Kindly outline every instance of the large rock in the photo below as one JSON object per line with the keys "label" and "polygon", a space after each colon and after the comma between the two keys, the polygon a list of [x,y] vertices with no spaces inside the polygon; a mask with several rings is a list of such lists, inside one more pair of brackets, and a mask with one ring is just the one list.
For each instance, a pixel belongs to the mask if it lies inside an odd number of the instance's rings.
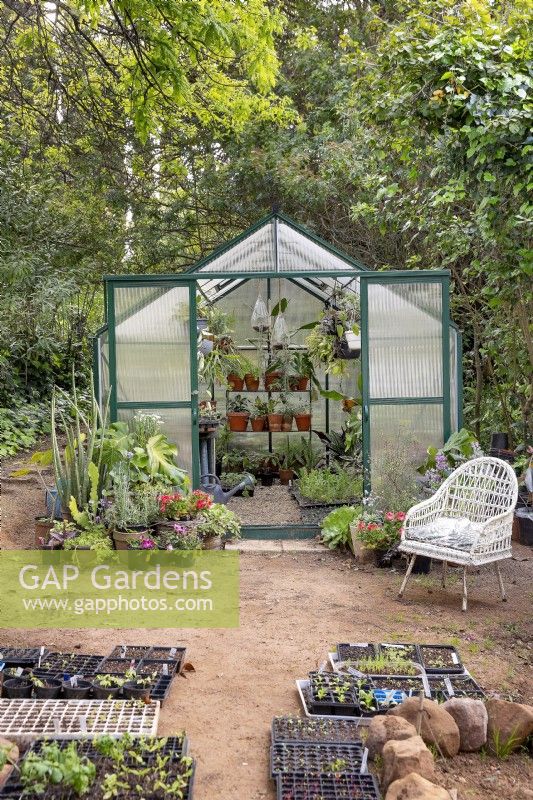
{"label": "large rock", "polygon": [[375,716],[372,720],[368,728],[368,735],[365,743],[368,750],[369,758],[373,760],[376,756],[381,754],[384,744],[390,740],[402,740],[410,738],[417,735],[416,728],[409,722],[401,717],[385,716]]}
{"label": "large rock", "polygon": [[19,751],[18,745],[0,736],[0,749],[4,751],[9,760],[0,771],[0,789],[2,788],[9,777],[14,768],[13,764],[17,762]]}
{"label": "large rock", "polygon": [[[421,734],[423,740],[427,743],[436,745],[443,755],[447,757],[453,757],[459,752],[460,742],[460,736],[458,727],[453,717],[440,705],[428,699],[423,699]],[[398,706],[388,711],[389,715],[404,717],[416,727],[419,712],[420,702],[418,698],[408,698]]]}
{"label": "large rock", "polygon": [[460,737],[460,751],[473,752],[479,750],[486,744],[487,738],[487,733],[488,715],[484,702],[478,699],[464,698],[453,698],[445,702],[442,706],[454,719],[459,729]]}
{"label": "large rock", "polygon": [[526,705],[503,700],[490,699],[485,702],[488,715],[487,741],[490,749],[494,752],[499,748],[506,748],[514,750],[521,746],[527,737],[533,733],[533,707]]}
{"label": "large rock", "polygon": [[447,790],[427,780],[417,773],[413,772],[400,779],[394,781],[389,787],[386,794],[385,800],[450,800],[450,795]]}
{"label": "large rock", "polygon": [[382,784],[385,789],[393,782],[405,777],[414,771],[429,780],[434,780],[435,776],[434,757],[419,735],[403,740],[391,740],[385,743],[382,752],[383,765]]}

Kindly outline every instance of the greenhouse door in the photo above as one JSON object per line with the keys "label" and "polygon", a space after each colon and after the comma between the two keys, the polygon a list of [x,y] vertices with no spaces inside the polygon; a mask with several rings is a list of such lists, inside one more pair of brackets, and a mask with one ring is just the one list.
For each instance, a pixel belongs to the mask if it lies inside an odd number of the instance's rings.
{"label": "greenhouse door", "polygon": [[198,398],[197,394],[195,282],[172,280],[150,284],[124,279],[110,280],[107,284],[107,313],[109,328],[109,381],[111,388],[110,406],[112,420],[127,420],[138,412],[150,412],[160,416],[164,432],[178,445],[178,464],[189,472],[195,486],[199,481],[199,469],[197,452],[198,430]]}
{"label": "greenhouse door", "polygon": [[428,446],[442,444],[450,434],[451,419],[450,404],[449,273],[442,271],[361,274],[361,286],[363,445],[364,457],[365,489],[379,494],[380,475],[384,474],[385,461],[390,470],[391,459],[395,457],[399,471],[406,463],[419,464]]}

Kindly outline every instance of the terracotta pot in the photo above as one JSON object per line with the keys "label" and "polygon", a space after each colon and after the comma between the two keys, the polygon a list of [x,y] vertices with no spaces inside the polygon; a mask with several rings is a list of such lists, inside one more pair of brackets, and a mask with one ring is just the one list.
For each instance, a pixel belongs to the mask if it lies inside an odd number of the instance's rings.
{"label": "terracotta pot", "polygon": [[151,531],[146,529],[141,531],[122,531],[114,530],[113,535],[116,550],[126,550],[130,549],[128,544],[132,541],[139,541],[140,539],[151,535]]}
{"label": "terracotta pot", "polygon": [[282,375],[281,371],[274,371],[265,374],[264,379],[264,384],[265,390],[270,391],[273,385],[281,379]]}
{"label": "terracotta pot", "polygon": [[357,405],[357,401],[355,399],[351,398],[345,398],[347,399],[343,399],[342,404],[343,411],[348,412],[349,412]]}
{"label": "terracotta pot", "polygon": [[298,391],[307,391],[308,386],[309,382],[309,377],[305,376],[299,376],[298,379]]}
{"label": "terracotta pot", "polygon": [[257,391],[259,388],[259,381],[260,383],[258,376],[257,378],[250,374],[246,374],[244,377],[244,382],[245,380],[247,391]]}
{"label": "terracotta pot", "polygon": [[288,379],[288,384],[289,390],[295,392],[299,391],[299,380],[297,376],[293,376]]}
{"label": "terracotta pot", "polygon": [[244,387],[244,379],[233,373],[230,373],[227,377],[227,381],[229,386],[232,391],[242,391]]}
{"label": "terracotta pot", "polygon": [[250,421],[253,432],[259,432],[263,431],[265,427],[266,417],[252,417]]}
{"label": "terracotta pot", "polygon": [[248,424],[249,416],[250,416],[249,412],[227,412],[227,419],[230,431],[235,432],[242,432],[246,431]]}
{"label": "terracotta pot", "polygon": [[285,432],[290,432],[292,429],[293,420],[293,416],[291,415],[283,415],[282,422],[282,431]]}
{"label": "terracotta pot", "polygon": [[268,415],[268,427],[269,431],[274,432],[280,432],[282,428],[283,414],[272,413]]}
{"label": "terracotta pot", "polygon": [[[36,548],[41,547],[43,543],[46,544],[48,541],[50,532],[53,528],[54,523],[39,517],[35,517],[35,544]],[[43,542],[38,541],[42,538]]]}
{"label": "terracotta pot", "polygon": [[296,427],[298,431],[309,431],[311,424],[311,413],[307,414],[297,414],[294,416]]}
{"label": "terracotta pot", "polygon": [[281,485],[288,485],[294,477],[294,471],[291,469],[285,469],[279,468],[279,477]]}
{"label": "terracotta pot", "polygon": [[209,536],[204,538],[203,543],[203,549],[209,550],[218,549],[222,549],[222,540],[221,536]]}

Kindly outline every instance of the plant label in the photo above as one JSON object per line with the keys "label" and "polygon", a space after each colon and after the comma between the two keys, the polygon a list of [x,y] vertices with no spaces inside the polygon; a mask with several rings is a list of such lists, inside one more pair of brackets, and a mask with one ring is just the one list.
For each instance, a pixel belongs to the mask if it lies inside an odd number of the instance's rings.
{"label": "plant label", "polygon": [[121,645],[120,658],[124,659],[126,656],[126,645]]}
{"label": "plant label", "polygon": [[61,733],[61,727],[60,718],[58,717],[53,717],[53,720],[54,732],[58,734]]}
{"label": "plant label", "polygon": [[78,718],[80,732],[82,733],[86,733],[87,731],[87,716],[85,715],[80,715]]}
{"label": "plant label", "polygon": [[168,664],[164,663],[162,667],[162,673],[164,676],[168,676],[169,672],[168,671]]}
{"label": "plant label", "polygon": [[[5,662],[1,662],[0,665],[0,672],[4,670],[5,666]],[[1,660],[1,656],[0,654],[0,658]]]}
{"label": "plant label", "polygon": [[20,677],[23,673],[23,669],[22,667],[18,667],[15,672],[16,677]]}
{"label": "plant label", "polygon": [[175,658],[177,652],[177,648],[176,647],[172,647],[170,650],[170,656],[171,658]]}
{"label": "plant label", "polygon": [[456,653],[452,651],[451,656],[452,660],[454,664],[459,664],[459,660]]}

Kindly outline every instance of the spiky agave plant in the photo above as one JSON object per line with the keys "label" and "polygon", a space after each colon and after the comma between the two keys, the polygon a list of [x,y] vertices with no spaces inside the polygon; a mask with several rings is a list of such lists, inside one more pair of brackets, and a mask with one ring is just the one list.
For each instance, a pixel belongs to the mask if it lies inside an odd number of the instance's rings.
{"label": "spiky agave plant", "polygon": [[[86,415],[81,409],[73,368],[72,373],[72,396],[59,387],[54,387],[51,409],[52,435],[52,448],[54,475],[63,510],[68,511],[71,498],[75,500],[78,509],[84,509],[90,500],[91,484],[90,465],[94,464],[99,473],[98,489],[102,489],[105,467],[103,460],[103,449],[102,444],[105,437],[109,411],[109,390],[101,410],[99,406],[92,386],[89,411]],[[65,433],[68,442],[61,454],[58,440],[58,429],[59,423]],[[59,396],[64,400],[66,412],[59,408],[57,402]]]}

